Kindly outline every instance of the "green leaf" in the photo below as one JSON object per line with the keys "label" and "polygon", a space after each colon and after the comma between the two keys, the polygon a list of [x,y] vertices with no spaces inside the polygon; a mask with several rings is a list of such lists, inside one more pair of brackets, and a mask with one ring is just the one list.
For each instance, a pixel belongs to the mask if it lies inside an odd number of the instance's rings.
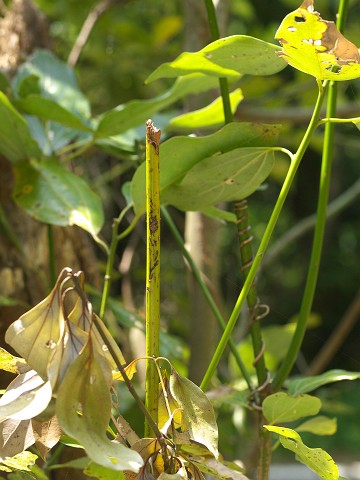
{"label": "green leaf", "polygon": [[201,463],[196,462],[196,466],[204,473],[213,477],[225,480],[229,479],[234,480],[248,480],[248,477],[246,477],[239,466],[234,463],[224,461],[224,460],[219,461],[213,458],[202,457]]}
{"label": "green leaf", "polygon": [[[180,183],[190,169],[194,167],[203,160],[209,157],[214,156],[220,152],[223,154],[237,148],[244,147],[242,148],[272,145],[275,141],[279,131],[279,127],[274,125],[255,124],[245,123],[232,123],[227,125],[220,130],[213,134],[197,138],[193,137],[180,136],[169,139],[160,145],[160,193],[161,201],[163,201],[165,193],[172,185]],[[135,212],[138,216],[145,211],[145,164],[143,163],[137,170],[132,180],[131,189]]]}
{"label": "green leaf", "polygon": [[[201,109],[187,113],[181,115],[173,118],[169,123],[167,130],[190,130],[214,127],[225,124],[222,97],[219,97],[207,106]],[[234,114],[238,105],[243,98],[241,89],[237,89],[230,94],[231,112]]]}
{"label": "green leaf", "polygon": [[308,395],[303,395],[291,396],[283,392],[279,392],[266,397],[263,403],[263,413],[265,417],[270,424],[274,424],[294,421],[300,418],[312,415],[316,415],[320,410],[321,406],[321,402],[319,398]]}
{"label": "green leaf", "polygon": [[214,41],[198,52],[184,52],[172,62],[162,64],[147,78],[147,82],[151,82],[157,79],[173,77],[199,72],[218,77],[227,77],[238,78],[240,74],[261,75],[270,75],[278,72],[285,68],[286,64],[283,59],[276,56],[276,52],[280,51],[279,47],[274,45],[252,37],[241,35],[235,35]]}
{"label": "green leaf", "polygon": [[128,470],[137,472],[143,463],[138,453],[116,442],[110,441],[106,436],[106,432],[110,418],[111,410],[111,399],[110,390],[112,373],[109,362],[93,347],[91,337],[81,353],[68,369],[58,391],[56,409],[59,422],[65,433],[75,439],[83,446],[90,459],[103,466],[117,471]]}
{"label": "green leaf", "polygon": [[30,133],[29,128],[25,120],[13,106],[2,92],[0,92],[0,122],[1,126],[0,133],[0,153],[10,161],[14,163],[19,161],[23,161],[33,157],[37,158],[41,157],[41,151],[37,144],[33,139]]}
{"label": "green leaf", "polygon": [[305,0],[299,8],[285,17],[274,37],[282,44],[283,49],[280,54],[292,66],[305,73],[312,75],[320,80],[350,80],[360,77],[360,56],[357,47],[349,41],[338,31],[334,22],[324,21],[314,9],[313,0]]}
{"label": "green leaf", "polygon": [[88,100],[80,90],[73,69],[64,62],[53,55],[50,51],[39,49],[22,64],[12,82],[15,90],[18,90],[24,79],[30,75],[38,77],[39,86],[42,95],[53,100],[67,110],[82,118],[90,118],[90,105]]}
{"label": "green leaf", "polygon": [[[51,464],[48,468],[51,470],[66,468],[80,469],[82,470],[86,468],[90,462],[90,461],[89,457],[85,456],[84,457],[76,458],[67,462],[65,462],[58,464]],[[113,469],[112,472],[114,473]]]}
{"label": "green leaf", "polygon": [[0,470],[10,472],[15,470],[30,471],[30,467],[35,464],[36,459],[38,458],[37,455],[27,451],[24,451],[12,457],[7,458],[1,461],[0,466]]}
{"label": "green leaf", "polygon": [[85,120],[80,118],[63,107],[53,99],[37,95],[30,95],[25,98],[21,99],[16,102],[19,108],[25,113],[37,116],[45,120],[50,120],[70,128],[87,132],[92,132],[92,129]]}
{"label": "green leaf", "polygon": [[65,169],[55,160],[49,159],[44,161],[23,162],[16,165],[15,169],[16,181],[14,197],[18,205],[39,221],[56,225],[66,226],[75,224],[84,229],[94,236],[100,231],[104,221],[104,217],[100,198],[88,185],[85,180]]}
{"label": "green leaf", "polygon": [[296,454],[296,459],[305,464],[324,480],[337,480],[339,476],[338,468],[331,456],[325,451],[319,448],[315,448],[313,449],[306,446],[302,441],[301,437],[294,430],[287,428],[264,425],[266,429],[279,435],[280,435],[280,441],[284,448],[291,450]]}
{"label": "green leaf", "polygon": [[329,418],[325,416],[316,416],[316,417],[308,420],[304,422],[300,425],[296,427],[296,431],[301,432],[309,432],[318,435],[332,435],[336,433],[337,429],[337,422],[335,418]]}
{"label": "green leaf", "polygon": [[178,100],[190,94],[195,94],[217,87],[218,80],[208,76],[200,74],[194,74],[184,77],[178,78],[172,87],[167,91],[159,96],[149,100],[134,100],[119,106],[101,116],[95,135],[98,138],[118,135],[141,124],[145,124],[146,120],[156,112],[174,103]]}
{"label": "green leaf", "polygon": [[274,163],[274,151],[270,148],[254,147],[234,149],[230,152],[206,158],[192,168],[186,175],[179,185],[173,185],[162,193],[162,203],[172,205],[184,211],[197,211],[223,202],[244,199],[254,192],[270,173]]}
{"label": "green leaf", "polygon": [[335,369],[326,372],[322,374],[310,377],[300,377],[288,380],[287,382],[288,392],[293,395],[311,392],[322,386],[327,384],[345,380],[355,380],[360,378],[360,372],[352,372],[344,370],[339,369]]}
{"label": "green leaf", "polygon": [[218,448],[218,430],[214,410],[210,401],[201,389],[187,378],[179,375],[172,367],[169,384],[171,394],[182,410],[182,419],[189,434],[190,438],[198,442],[207,447],[210,452],[217,458],[219,457]]}
{"label": "green leaf", "polygon": [[99,479],[100,480],[125,480],[125,476],[123,472],[117,472],[111,469],[104,467],[93,462],[90,462],[84,470],[84,474],[90,477]]}

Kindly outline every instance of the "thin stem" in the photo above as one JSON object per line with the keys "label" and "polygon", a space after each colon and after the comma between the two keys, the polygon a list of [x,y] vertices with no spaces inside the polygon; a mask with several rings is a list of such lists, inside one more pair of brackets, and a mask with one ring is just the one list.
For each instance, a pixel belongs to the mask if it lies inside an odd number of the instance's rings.
{"label": "thin stem", "polygon": [[[183,255],[190,267],[192,272],[206,299],[219,325],[222,329],[224,331],[226,327],[226,323],[219,309],[218,308],[210,291],[203,279],[200,271],[189,252],[186,248],[183,240],[173,220],[166,207],[162,206],[161,208],[162,218],[164,219],[173,235],[175,240],[179,246]],[[229,346],[232,353],[242,375],[247,384],[250,391],[254,391],[254,387],[252,383],[251,377],[243,362],[234,342],[230,337],[229,342]]]}
{"label": "thin stem", "polygon": [[137,405],[146,418],[148,423],[155,434],[159,440],[163,438],[163,436],[158,428],[156,423],[153,420],[150,414],[137,393],[134,387],[125,370],[124,366],[121,361],[112,347],[111,343],[107,341],[107,336],[103,329],[103,326],[97,319],[95,314],[93,318],[94,323],[104,343],[108,348],[109,352],[113,358],[117,368],[118,368],[125,382],[130,393],[133,397]]}
{"label": "thin stem", "polygon": [[112,237],[106,265],[106,269],[105,273],[103,290],[99,314],[100,319],[103,320],[104,318],[107,303],[110,292],[110,290],[112,279],[112,274],[114,266],[114,262],[118,243],[118,238],[119,218],[113,220],[112,231]]}
{"label": "thin stem", "polygon": [[[285,357],[280,367],[275,376],[273,384],[273,391],[279,390],[286,379],[289,375],[294,365],[303,341],[308,319],[311,312],[318,276],[326,224],[327,206],[329,195],[333,154],[334,132],[334,123],[327,123],[325,126],[324,139],[317,210],[317,217],[310,260],[304,293],[297,322],[297,326]],[[326,116],[331,117],[336,114],[337,86],[336,82],[330,82]],[[339,8],[339,14],[337,24],[338,28],[343,26],[344,19],[344,15],[347,8],[348,0],[341,0]]]}
{"label": "thin stem", "polygon": [[320,122],[321,124],[334,123],[360,123],[360,117],[348,118],[344,119],[342,118],[326,117],[328,118],[323,118]]}
{"label": "thin stem", "polygon": [[319,87],[318,96],[311,120],[300,145],[297,151],[294,155],[278,198],[260,244],[252,265],[228,322],[225,331],[222,336],[201,385],[204,390],[208,389],[209,384],[224,351],[240,313],[260,265],[270,240],[271,236],[276,225],[284,203],[289,191],[299,166],[313,134],[317,126],[319,118],[321,106],[325,95],[325,89]]}
{"label": "thin stem", "polygon": [[[157,423],[158,413],[158,386],[159,380],[156,366],[152,357],[159,357],[160,307],[160,196],[159,173],[159,156],[160,130],[156,129],[150,119],[146,123],[146,218],[147,222],[146,236],[147,240],[146,245],[146,316],[145,320],[146,324],[146,357],[146,368],[145,391],[145,405],[155,423]],[[145,423],[145,437],[155,435],[146,418]]]}
{"label": "thin stem", "polygon": [[110,250],[106,245],[106,252],[108,256],[106,266],[103,289],[100,308],[99,316],[103,321],[110,290],[112,279],[112,275],[118,242],[132,231],[137,221],[137,218],[135,218],[130,225],[122,234],[118,235],[119,226],[124,217],[127,212],[131,207],[130,204],[121,211],[119,216],[113,220],[112,231],[112,237],[110,245]]}
{"label": "thin stem", "polygon": [[[233,116],[231,108],[230,98],[229,93],[229,88],[227,78],[219,78],[219,83],[223,106],[225,123],[226,124],[233,122]],[[220,33],[217,20],[215,7],[213,1],[214,0],[204,0],[205,5],[207,12],[209,26],[212,40],[215,41],[220,38]]]}

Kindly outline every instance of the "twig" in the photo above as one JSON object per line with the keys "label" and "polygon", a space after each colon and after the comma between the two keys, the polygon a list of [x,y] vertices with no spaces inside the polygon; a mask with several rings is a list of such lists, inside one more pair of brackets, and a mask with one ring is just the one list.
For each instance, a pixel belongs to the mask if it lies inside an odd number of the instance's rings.
{"label": "twig", "polygon": [[106,11],[117,3],[120,3],[121,0],[102,0],[90,11],[81,29],[77,38],[69,55],[67,62],[69,66],[74,67],[77,63],[83,49],[88,40],[92,30],[94,26],[98,20]]}
{"label": "twig", "polygon": [[328,340],[310,365],[309,370],[305,373],[308,375],[316,375],[322,372],[338,350],[353,327],[359,318],[360,316],[360,291],[359,291]]}

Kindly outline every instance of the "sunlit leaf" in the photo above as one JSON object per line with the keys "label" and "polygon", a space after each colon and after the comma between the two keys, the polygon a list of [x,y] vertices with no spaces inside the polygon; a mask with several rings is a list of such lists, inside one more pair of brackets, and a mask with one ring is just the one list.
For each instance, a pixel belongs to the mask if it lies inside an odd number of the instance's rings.
{"label": "sunlit leaf", "polygon": [[253,37],[239,35],[235,35],[214,41],[198,52],[184,52],[172,62],[162,64],[148,77],[147,82],[151,82],[159,78],[167,78],[199,72],[219,77],[237,77],[241,74],[262,75],[270,75],[282,70],[287,65],[284,61],[275,55],[280,49],[276,46]]}
{"label": "sunlit leaf", "polygon": [[[188,172],[199,163],[220,153],[224,154],[237,148],[258,147],[273,145],[279,132],[279,127],[274,125],[257,124],[247,123],[231,123],[213,134],[196,138],[197,137],[178,136],[165,141],[160,147],[160,196],[162,200],[166,192],[171,186],[179,184]],[[132,180],[131,190],[135,211],[139,215],[145,211],[145,164],[143,163],[137,170]]]}
{"label": "sunlit leaf", "polygon": [[80,91],[74,71],[67,63],[62,61],[48,50],[37,49],[34,54],[28,57],[26,61],[19,68],[12,82],[15,90],[18,89],[25,78],[30,76],[37,77],[40,91],[43,96],[53,100],[66,109],[81,117],[90,117],[90,107],[89,102],[85,95]]}
{"label": "sunlit leaf", "polygon": [[218,459],[218,430],[214,410],[211,403],[204,392],[196,385],[187,378],[182,376],[172,369],[169,384],[171,393],[174,398],[182,410],[182,419],[190,436],[190,438],[206,446],[213,455]]}
{"label": "sunlit leaf", "polygon": [[22,452],[34,444],[35,441],[30,420],[21,420],[7,419],[0,423],[0,462],[7,457],[12,457]]}
{"label": "sunlit leaf", "polygon": [[218,79],[202,74],[196,73],[188,76],[178,78],[171,88],[161,95],[149,100],[133,100],[114,109],[102,115],[99,122],[96,133],[96,138],[100,138],[104,137],[117,135],[137,126],[143,123],[156,112],[174,103],[178,100],[190,94],[196,94],[217,87]]}
{"label": "sunlit leaf", "polygon": [[23,358],[14,356],[8,352],[4,349],[0,347],[0,369],[8,372],[20,374],[18,373],[24,373],[30,369],[26,362]]}
{"label": "sunlit leaf", "polygon": [[138,453],[116,442],[110,440],[105,436],[111,412],[111,397],[110,393],[111,377],[111,368],[109,362],[98,353],[90,339],[82,352],[69,368],[64,379],[59,388],[57,396],[57,415],[61,426],[65,433],[79,442],[84,448],[90,459],[103,466],[118,471],[125,470],[138,471],[142,464],[142,459]]}
{"label": "sunlit leaf", "polygon": [[301,432],[309,432],[318,435],[332,435],[336,433],[337,429],[337,420],[334,418],[329,418],[325,416],[320,415],[310,419],[304,422],[300,425],[296,427],[296,431]]}
{"label": "sunlit leaf", "polygon": [[12,418],[16,420],[27,420],[39,414],[46,408],[50,401],[52,396],[52,390],[50,382],[46,382],[34,371],[32,370],[26,373],[18,375],[9,385],[0,400],[0,422],[7,418]]}
{"label": "sunlit leaf", "polygon": [[32,157],[37,158],[41,158],[41,150],[30,134],[29,128],[25,120],[10,102],[4,93],[0,92],[0,122],[1,126],[0,133],[0,153],[10,161],[13,162],[24,161]]}
{"label": "sunlit leaf", "polygon": [[99,197],[82,178],[65,169],[58,161],[51,159],[44,161],[35,161],[18,163],[15,169],[16,181],[14,197],[18,205],[35,218],[45,223],[64,226],[69,225],[77,225],[95,236],[100,230],[104,221],[104,216],[101,201]]}
{"label": "sunlit leaf", "polygon": [[319,411],[321,407],[321,402],[319,398],[308,395],[303,395],[291,396],[284,392],[280,392],[267,396],[263,403],[263,413],[268,422],[271,424],[281,423],[293,421],[306,416],[316,415]]}
{"label": "sunlit leaf", "polygon": [[[204,108],[186,113],[173,118],[169,122],[167,129],[172,130],[178,130],[182,131],[216,127],[225,124],[224,115],[223,102],[221,97],[218,98]],[[235,113],[237,107],[243,98],[242,92],[239,88],[229,94],[232,113]]]}
{"label": "sunlit leaf", "polygon": [[[133,375],[136,373],[137,369],[137,360],[134,360],[128,365],[124,368],[126,374],[129,379],[132,379]],[[124,379],[120,371],[113,371],[112,376],[113,380],[117,380],[124,381]]]}
{"label": "sunlit leaf", "polygon": [[37,116],[44,120],[51,120],[67,127],[81,131],[92,132],[92,129],[85,120],[80,118],[68,110],[63,107],[56,100],[39,95],[30,95],[25,98],[17,101],[17,106],[25,113]]}
{"label": "sunlit leaf", "polygon": [[353,380],[360,379],[360,372],[352,372],[344,370],[339,369],[335,369],[323,373],[319,375],[305,377],[301,377],[290,379],[287,382],[288,392],[293,395],[311,392],[322,386],[327,384],[345,380]]}
{"label": "sunlit leaf", "polygon": [[321,80],[350,80],[360,77],[360,56],[357,47],[344,37],[338,30],[334,22],[326,21],[321,18],[319,13],[314,10],[313,0],[305,0],[299,8],[285,17],[275,36],[284,48],[280,54],[291,65],[301,71],[312,75]]}
{"label": "sunlit leaf", "polygon": [[280,441],[284,448],[291,450],[296,454],[296,459],[305,464],[324,480],[337,480],[339,476],[338,468],[331,456],[325,451],[319,448],[309,448],[303,443],[299,434],[292,429],[265,425],[265,428],[270,431],[276,433],[280,436]]}
{"label": "sunlit leaf", "polygon": [[60,283],[62,278],[61,274],[55,286],[47,297],[32,309],[25,313],[8,328],[5,337],[6,342],[11,345],[44,380],[48,378],[47,368],[49,361],[54,349],[61,340],[64,333],[65,324],[61,304],[61,298]]}
{"label": "sunlit leaf", "polygon": [[26,451],[24,451],[12,457],[2,460],[0,464],[0,470],[10,472],[14,470],[19,470],[30,471],[30,467],[35,464],[35,462],[38,457],[33,453]]}

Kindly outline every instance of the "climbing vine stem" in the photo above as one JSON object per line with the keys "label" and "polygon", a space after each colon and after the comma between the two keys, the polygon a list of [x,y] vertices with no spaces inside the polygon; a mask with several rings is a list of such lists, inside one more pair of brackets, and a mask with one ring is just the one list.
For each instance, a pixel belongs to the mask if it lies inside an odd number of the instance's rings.
{"label": "climbing vine stem", "polygon": [[[279,390],[290,373],[298,355],[304,336],[309,316],[310,315],[316,288],[321,257],[326,224],[327,208],[330,186],[333,157],[334,132],[335,124],[328,122],[325,127],[320,178],[318,202],[316,216],[316,222],[311,254],[306,283],[295,332],[283,362],[276,374],[273,383],[273,391]],[[324,82],[324,89],[328,85],[328,97],[327,102],[326,117],[331,118],[336,114],[337,86],[336,82]],[[338,29],[342,31],[345,20],[345,16],[348,6],[348,0],[340,0],[339,11],[337,22]]]}
{"label": "climbing vine stem", "polygon": [[279,195],[266,228],[259,247],[236,303],[228,321],[227,326],[219,342],[202,382],[202,388],[206,390],[221,358],[248,294],[250,290],[268,245],[272,234],[277,222],[283,206],[299,166],[313,134],[317,126],[320,115],[320,111],[324,98],[326,89],[319,85],[318,94],[312,117],[303,138],[297,151],[294,155]]}

